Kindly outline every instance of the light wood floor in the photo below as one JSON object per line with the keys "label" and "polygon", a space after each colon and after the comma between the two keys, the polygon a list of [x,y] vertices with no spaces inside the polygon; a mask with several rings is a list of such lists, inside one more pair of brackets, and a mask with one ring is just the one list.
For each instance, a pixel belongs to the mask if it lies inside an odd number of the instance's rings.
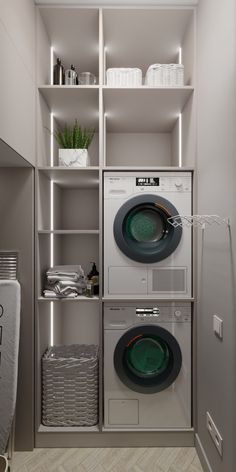
{"label": "light wood floor", "polygon": [[15,452],[11,466],[11,472],[203,472],[200,463],[194,448],[112,448],[95,449],[83,448],[81,449],[35,449],[34,452]]}

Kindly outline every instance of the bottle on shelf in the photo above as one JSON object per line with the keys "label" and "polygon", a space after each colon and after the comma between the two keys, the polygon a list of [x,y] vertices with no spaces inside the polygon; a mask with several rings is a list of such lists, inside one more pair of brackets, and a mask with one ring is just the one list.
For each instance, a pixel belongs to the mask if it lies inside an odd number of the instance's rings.
{"label": "bottle on shelf", "polygon": [[94,295],[98,295],[99,293],[99,272],[97,271],[96,264],[95,262],[91,262],[92,266],[92,268],[88,275],[87,276],[88,283],[91,283],[93,287],[93,291]]}
{"label": "bottle on shelf", "polygon": [[67,69],[65,73],[65,85],[77,85],[78,83],[78,77],[77,73],[73,64],[72,64],[70,69]]}
{"label": "bottle on shelf", "polygon": [[92,281],[88,279],[86,283],[85,296],[89,298],[92,298],[94,294],[94,288],[93,283]]}
{"label": "bottle on shelf", "polygon": [[53,84],[56,85],[64,85],[65,81],[65,75],[64,68],[61,62],[61,58],[57,58],[57,62],[54,66],[53,73]]}

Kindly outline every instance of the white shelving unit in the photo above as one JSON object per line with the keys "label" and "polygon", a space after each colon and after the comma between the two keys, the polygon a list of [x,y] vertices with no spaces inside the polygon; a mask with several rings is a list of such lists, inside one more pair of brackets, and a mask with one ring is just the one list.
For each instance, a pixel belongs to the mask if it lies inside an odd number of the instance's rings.
{"label": "white shelving unit", "polygon": [[[103,173],[107,170],[193,170],[195,151],[195,96],[194,92],[195,7],[142,7],[138,8],[114,7],[93,7],[39,6],[37,10],[37,72],[38,88],[37,111],[37,151],[36,194],[37,216],[36,245],[37,274],[36,281],[36,336],[37,342],[36,365],[37,372],[36,395],[36,446],[44,446],[46,438],[53,447],[68,445],[69,437],[71,446],[84,443],[83,434],[98,432],[107,442],[109,435],[103,432],[102,381],[102,313],[104,299],[102,288],[102,189]],[[100,359],[99,424],[92,428],[51,428],[41,425],[41,358],[51,341],[53,335],[54,344],[95,343],[100,345]],[[87,274],[91,261],[95,261],[100,271],[100,293],[98,297],[70,299],[44,299],[43,292],[46,271],[52,262],[52,244],[54,256],[53,264],[81,264]],[[117,88],[105,86],[105,72],[108,67],[141,67],[144,76],[149,65],[158,62],[166,63],[179,61],[180,54],[185,68],[185,85],[181,87],[155,87]],[[95,135],[89,151],[92,166],[84,168],[67,168],[58,166],[58,147],[50,131],[76,120],[83,126],[95,129]],[[51,84],[51,67],[59,56],[66,69],[73,63],[79,72],[90,71],[97,77],[95,86],[55,86]]]}

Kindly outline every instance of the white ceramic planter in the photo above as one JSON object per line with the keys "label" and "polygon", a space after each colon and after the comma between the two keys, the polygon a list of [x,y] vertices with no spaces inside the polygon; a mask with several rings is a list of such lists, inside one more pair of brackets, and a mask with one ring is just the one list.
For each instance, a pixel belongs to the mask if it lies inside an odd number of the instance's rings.
{"label": "white ceramic planter", "polygon": [[90,161],[87,149],[59,149],[59,166],[72,167],[86,167],[90,165]]}

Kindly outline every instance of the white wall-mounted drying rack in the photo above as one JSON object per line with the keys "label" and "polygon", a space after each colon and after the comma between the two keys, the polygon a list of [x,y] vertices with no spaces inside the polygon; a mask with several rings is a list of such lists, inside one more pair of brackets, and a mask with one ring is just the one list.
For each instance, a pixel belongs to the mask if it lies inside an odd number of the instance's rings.
{"label": "white wall-mounted drying rack", "polygon": [[180,227],[201,227],[201,229],[205,229],[206,225],[211,226],[216,225],[220,226],[225,225],[229,227],[230,227],[230,220],[227,216],[227,218],[220,217],[219,215],[178,215],[168,218],[168,222],[175,228]]}

